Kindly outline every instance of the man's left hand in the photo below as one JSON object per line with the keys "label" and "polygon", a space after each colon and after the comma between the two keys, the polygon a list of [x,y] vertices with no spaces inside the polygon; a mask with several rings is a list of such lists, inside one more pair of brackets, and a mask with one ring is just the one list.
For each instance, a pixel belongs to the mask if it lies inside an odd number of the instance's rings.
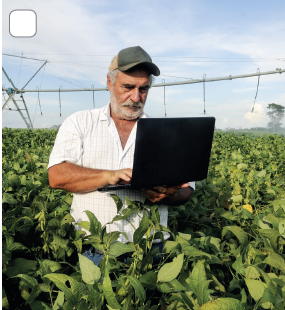
{"label": "man's left hand", "polygon": [[151,202],[156,203],[162,203],[168,205],[180,205],[186,203],[189,199],[193,191],[191,187],[190,188],[189,183],[183,183],[183,184],[175,186],[168,187],[164,186],[158,186],[151,188],[146,188],[140,189],[140,192],[146,196]]}

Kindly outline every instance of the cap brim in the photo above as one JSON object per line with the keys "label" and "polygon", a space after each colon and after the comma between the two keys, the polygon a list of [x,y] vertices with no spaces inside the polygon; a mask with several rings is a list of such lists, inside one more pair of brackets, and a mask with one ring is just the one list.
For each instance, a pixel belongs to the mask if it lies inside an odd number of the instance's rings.
{"label": "cap brim", "polygon": [[147,67],[151,74],[155,75],[153,76],[158,76],[160,75],[160,71],[158,67],[153,63],[147,62],[136,62],[138,63],[134,63],[119,67],[118,66],[118,70],[125,72],[126,71],[132,68],[133,68],[138,65],[143,65]]}

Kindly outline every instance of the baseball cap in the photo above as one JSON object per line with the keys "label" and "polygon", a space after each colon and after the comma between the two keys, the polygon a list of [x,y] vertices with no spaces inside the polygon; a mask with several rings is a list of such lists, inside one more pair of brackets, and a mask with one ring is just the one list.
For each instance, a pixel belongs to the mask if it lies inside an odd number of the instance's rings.
{"label": "baseball cap", "polygon": [[133,46],[135,47],[131,47],[123,49],[112,59],[111,64],[109,68],[110,72],[117,69],[124,72],[138,65],[142,65],[147,67],[151,74],[158,76],[160,75],[160,71],[158,67],[153,63],[151,58],[148,53],[139,46]]}

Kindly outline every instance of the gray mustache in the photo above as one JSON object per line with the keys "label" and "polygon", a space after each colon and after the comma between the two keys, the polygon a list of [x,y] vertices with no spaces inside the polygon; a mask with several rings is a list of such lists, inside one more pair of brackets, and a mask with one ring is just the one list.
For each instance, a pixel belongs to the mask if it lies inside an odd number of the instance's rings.
{"label": "gray mustache", "polygon": [[132,107],[139,108],[143,107],[143,105],[140,101],[138,102],[126,102],[121,105],[125,107],[127,106],[128,108],[128,106]]}

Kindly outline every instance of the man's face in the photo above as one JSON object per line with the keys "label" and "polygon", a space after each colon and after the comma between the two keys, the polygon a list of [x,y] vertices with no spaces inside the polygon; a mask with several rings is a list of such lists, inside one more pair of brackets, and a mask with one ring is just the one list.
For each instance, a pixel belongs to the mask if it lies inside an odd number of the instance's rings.
{"label": "man's face", "polygon": [[119,119],[128,120],[132,120],[138,118],[142,112],[146,101],[149,88],[150,88],[149,84],[150,75],[146,71],[140,70],[129,72],[123,72],[119,71],[116,81],[113,86],[108,75],[108,88],[111,93],[110,99],[111,105],[111,115]]}

